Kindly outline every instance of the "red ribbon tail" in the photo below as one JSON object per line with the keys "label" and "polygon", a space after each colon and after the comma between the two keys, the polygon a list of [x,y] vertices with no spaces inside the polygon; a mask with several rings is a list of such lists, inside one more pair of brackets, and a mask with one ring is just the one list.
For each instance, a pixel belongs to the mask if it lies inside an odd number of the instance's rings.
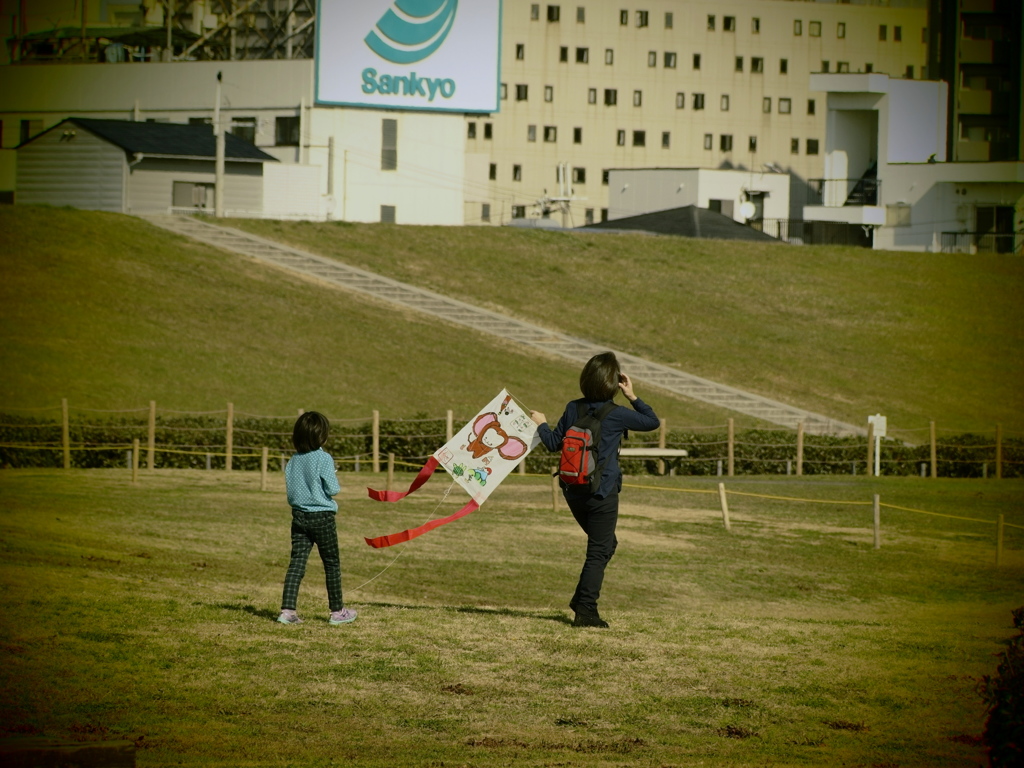
{"label": "red ribbon tail", "polygon": [[391,502],[395,502],[414,492],[418,489],[431,477],[433,473],[440,465],[437,459],[432,456],[425,464],[415,478],[407,491],[401,492],[396,491],[376,490],[367,487],[369,498],[379,501]]}
{"label": "red ribbon tail", "polygon": [[476,500],[472,500],[462,508],[448,517],[432,520],[416,528],[410,529],[396,533],[375,538],[366,538],[365,540],[368,545],[375,548],[383,548],[406,542],[438,527],[454,521],[471,513],[480,507]]}

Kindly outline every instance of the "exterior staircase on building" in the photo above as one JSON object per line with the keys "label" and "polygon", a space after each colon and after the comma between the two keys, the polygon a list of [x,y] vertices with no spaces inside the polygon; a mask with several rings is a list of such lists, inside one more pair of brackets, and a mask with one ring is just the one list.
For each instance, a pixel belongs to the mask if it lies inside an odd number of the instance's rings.
{"label": "exterior staircase on building", "polygon": [[[581,365],[592,356],[609,348],[515,319],[325,257],[300,250],[231,228],[212,224],[192,216],[154,216],[142,216],[151,224],[192,239],[342,288],[477,330]],[[802,422],[806,432],[812,434],[863,434],[865,430],[827,417],[721,384],[623,352],[615,351],[623,367],[636,380],[675,394],[747,415],[793,430]]]}

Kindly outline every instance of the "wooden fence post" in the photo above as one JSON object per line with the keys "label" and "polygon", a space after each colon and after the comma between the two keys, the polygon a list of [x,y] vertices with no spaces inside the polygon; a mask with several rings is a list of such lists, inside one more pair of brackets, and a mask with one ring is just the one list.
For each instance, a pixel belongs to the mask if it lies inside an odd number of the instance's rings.
{"label": "wooden fence post", "polygon": [[1000,566],[1002,562],[1002,558],[1004,534],[1004,514],[998,515],[997,530],[996,560],[995,562],[996,566]]}
{"label": "wooden fence post", "polygon": [[518,464],[518,472],[520,476],[524,476],[527,474],[526,469],[526,460],[524,459]]}
{"label": "wooden fence post", "polygon": [[387,453],[387,471],[386,490],[391,491],[393,486],[395,465],[395,453]]}
{"label": "wooden fence post", "polygon": [[937,450],[936,427],[936,421],[930,421],[930,463],[931,467],[930,474],[931,478],[937,478]]}
{"label": "wooden fence post", "polygon": [[874,538],[874,549],[879,550],[881,545],[880,532],[880,494],[873,494],[873,516]]}
{"label": "wooden fence post", "polygon": [[558,480],[557,467],[551,467],[551,476],[552,484],[551,482],[552,498],[552,510],[557,513],[558,509],[559,485]]}
{"label": "wooden fence post", "polygon": [[231,471],[233,460],[233,430],[234,408],[233,403],[229,402],[227,406],[226,437],[226,471]]}
{"label": "wooden fence post", "polygon": [[727,532],[731,531],[731,528],[729,514],[726,491],[724,483],[719,483],[718,486],[721,508],[724,526]]}
{"label": "wooden fence post", "polygon": [[374,409],[372,417],[372,469],[374,473],[380,473],[380,436],[379,432],[380,426],[380,419],[379,410]]}
{"label": "wooden fence post", "polygon": [[802,476],[803,472],[804,439],[804,422],[802,421],[798,423],[797,441],[796,476]]}
{"label": "wooden fence post", "polygon": [[454,434],[453,427],[453,411],[449,409],[446,414],[446,442],[450,442],[452,439]]}
{"label": "wooden fence post", "polygon": [[874,476],[874,423],[869,421],[867,432],[867,472],[868,476]]}
{"label": "wooden fence post", "polygon": [[132,482],[133,484],[137,483],[138,478],[139,460],[140,442],[138,438],[133,438],[132,457]]}
{"label": "wooden fence post", "polygon": [[727,475],[730,477],[734,476],[734,456],[735,438],[734,419],[729,417],[728,422],[728,460]]}
{"label": "wooden fence post", "polygon": [[1002,430],[1001,423],[997,423],[996,428],[996,455],[995,466],[996,479],[1002,479],[1002,465],[1003,461],[1002,438]]}
{"label": "wooden fence post", "polygon": [[68,400],[62,397],[62,437],[63,469],[70,469],[71,464],[70,457],[70,437]]}
{"label": "wooden fence post", "polygon": [[[658,446],[660,449],[664,449],[666,446],[667,419],[661,418],[660,420]],[[664,475],[666,471],[666,465],[664,459],[659,459],[658,464],[658,475]]]}
{"label": "wooden fence post", "polygon": [[267,491],[267,486],[268,459],[269,449],[265,445],[262,449],[261,462],[261,491]]}
{"label": "wooden fence post", "polygon": [[156,410],[156,402],[152,399],[149,404],[147,462],[148,469],[155,470],[155,432]]}

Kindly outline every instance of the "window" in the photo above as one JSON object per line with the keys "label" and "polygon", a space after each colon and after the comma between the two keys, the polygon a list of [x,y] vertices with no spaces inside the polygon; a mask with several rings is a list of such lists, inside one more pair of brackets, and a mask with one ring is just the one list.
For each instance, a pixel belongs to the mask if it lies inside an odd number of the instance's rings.
{"label": "window", "polygon": [[806,139],[806,155],[818,155],[819,151],[819,141],[816,139]]}
{"label": "window", "polygon": [[663,57],[664,67],[665,68],[675,69],[677,64],[677,54],[674,52],[665,52]]}
{"label": "window", "polygon": [[583,47],[576,47],[576,63],[581,63],[585,64],[589,62],[589,48]]}
{"label": "window", "polygon": [[779,98],[778,103],[778,110],[780,114],[791,114],[791,98]]}
{"label": "window", "polygon": [[493,137],[493,123],[484,123],[484,140],[491,140]]}
{"label": "window", "polygon": [[816,107],[814,99],[809,99],[807,103],[807,114],[812,115],[816,114]]}
{"label": "window", "polygon": [[574,167],[572,170],[572,182],[575,184],[586,184],[586,169],[582,168]]}
{"label": "window", "polygon": [[557,126],[544,126],[544,142],[549,143],[555,143],[557,140]]}
{"label": "window", "polygon": [[921,34],[921,44],[927,44],[928,40],[928,32],[927,27],[922,27]]}
{"label": "window", "polygon": [[724,134],[720,136],[720,151],[727,152],[731,152],[733,145],[733,136]]}
{"label": "window", "polygon": [[546,85],[544,89],[544,102],[553,102],[553,86]]}
{"label": "window", "polygon": [[751,21],[751,30],[752,34],[759,34],[760,30],[760,18],[754,17]]}
{"label": "window", "polygon": [[614,61],[614,50],[609,48],[605,50],[604,60],[606,65],[612,65]]}
{"label": "window", "polygon": [[231,122],[230,133],[241,139],[255,145],[257,122],[255,117],[234,117]]}
{"label": "window", "polygon": [[642,106],[642,91],[636,89],[633,93],[633,106],[638,107]]}
{"label": "window", "polygon": [[556,5],[547,5],[547,18],[548,22],[558,22],[560,19],[560,6]]}
{"label": "window", "polygon": [[842,73],[849,73],[849,63],[840,61],[841,62],[837,62],[837,72]]}
{"label": "window", "polygon": [[512,180],[517,182],[522,180],[522,170],[520,164],[514,164],[513,167]]}
{"label": "window", "polygon": [[677,92],[676,94],[675,103],[676,109],[685,109],[685,94],[682,92]]}
{"label": "window", "polygon": [[397,170],[397,120],[386,118],[382,120],[382,140],[381,163],[381,170]]}
{"label": "window", "polygon": [[191,117],[187,119],[189,125],[203,125],[212,126],[212,117]]}
{"label": "window", "polygon": [[716,27],[716,19],[715,15],[707,15],[707,31],[714,31]]}
{"label": "window", "polygon": [[588,104],[597,104],[597,88],[589,88],[588,91],[588,99],[587,97]]}
{"label": "window", "polygon": [[820,69],[822,73],[827,73],[830,71],[830,62],[827,60],[822,60]]}
{"label": "window", "polygon": [[704,95],[703,93],[694,93],[692,96],[692,108],[695,110],[703,110],[705,102]]}
{"label": "window", "polygon": [[489,180],[497,180],[497,164],[491,162],[489,165],[489,177],[488,175]]}
{"label": "window", "polygon": [[735,32],[736,28],[736,22],[735,17],[731,16],[723,16],[723,31],[730,32]]}
{"label": "window", "polygon": [[636,13],[636,26],[639,28],[643,28],[648,26],[649,20],[649,16],[648,11],[639,11],[639,9]]}
{"label": "window", "polygon": [[704,134],[703,145],[704,150],[713,150],[713,134]]}
{"label": "window", "polygon": [[490,222],[490,203],[483,203],[481,207],[481,222]]}
{"label": "window", "polygon": [[670,148],[670,132],[664,131],[662,134],[661,146],[666,149]]}
{"label": "window", "polygon": [[754,154],[757,150],[757,136],[750,136],[748,140],[748,151]]}
{"label": "window", "polygon": [[526,205],[512,205],[512,219],[521,219],[526,218]]}
{"label": "window", "polygon": [[878,36],[879,41],[887,41],[887,25],[879,25]]}
{"label": "window", "polygon": [[641,130],[634,130],[632,137],[632,145],[635,147],[645,147],[645,131]]}
{"label": "window", "polygon": [[585,225],[590,225],[594,224],[594,208],[585,208]]}
{"label": "window", "polygon": [[648,67],[657,67],[657,51],[648,51],[647,63]]}
{"label": "window", "polygon": [[617,89],[604,89],[604,102],[606,106],[613,106],[617,104]]}
{"label": "window", "polygon": [[626,140],[626,131],[621,129],[616,131],[616,144],[619,146],[625,146]]}
{"label": "window", "polygon": [[477,135],[477,125],[475,121],[467,122],[467,139],[476,139]]}
{"label": "window", "polygon": [[609,183],[610,173],[608,169],[602,169],[602,185],[607,186]]}
{"label": "window", "polygon": [[581,6],[577,6],[577,12],[576,17],[577,23],[585,23],[585,7]]}
{"label": "window", "polygon": [[628,26],[629,22],[629,14],[628,10],[620,10],[620,26]]}
{"label": "window", "polygon": [[780,59],[779,72],[781,74],[788,74],[788,59]]}
{"label": "window", "polygon": [[809,21],[808,33],[810,37],[821,37],[821,21]]}
{"label": "window", "polygon": [[846,26],[844,22],[837,23],[837,28],[836,35],[838,39],[844,39],[846,36]]}
{"label": "window", "polygon": [[507,83],[501,83],[499,91],[501,100],[507,100],[508,94],[507,87]]}
{"label": "window", "polygon": [[573,132],[573,144],[582,144],[582,127],[574,127]]}
{"label": "window", "polygon": [[771,97],[762,97],[762,112],[766,114],[770,114],[772,110],[772,101]]}
{"label": "window", "polygon": [[300,142],[300,138],[299,131],[300,121],[298,116],[278,116],[275,120],[275,146],[299,146]]}
{"label": "window", "polygon": [[539,4],[531,4],[530,11],[530,19],[536,21],[534,20],[539,20],[540,7]]}
{"label": "window", "polygon": [[792,138],[791,141],[790,148],[791,154],[798,155],[799,153],[799,138]]}
{"label": "window", "polygon": [[559,61],[562,63],[568,63],[569,50],[568,46],[561,46],[559,50]]}
{"label": "window", "polygon": [[601,208],[601,212],[600,217],[601,222],[605,222],[608,221],[608,208]]}
{"label": "window", "polygon": [[720,99],[720,111],[729,111],[730,102],[729,101],[729,95],[723,94]]}
{"label": "window", "polygon": [[764,69],[763,62],[764,62],[763,58],[759,57],[752,57],[751,62],[751,73],[763,73]]}
{"label": "window", "polygon": [[380,223],[387,224],[392,224],[396,223],[396,207],[388,205],[380,205]]}
{"label": "window", "polygon": [[528,84],[516,84],[516,101],[524,101],[528,100]]}
{"label": "window", "polygon": [[735,59],[735,72],[743,72],[744,68],[744,58],[741,56],[737,56]]}
{"label": "window", "polygon": [[914,79],[914,65],[907,65],[905,72],[905,79]]}
{"label": "window", "polygon": [[793,32],[794,36],[802,36],[802,20],[794,20]]}
{"label": "window", "polygon": [[692,57],[692,66],[693,70],[701,70],[701,53],[694,53]]}
{"label": "window", "polygon": [[536,142],[537,131],[536,130],[536,125],[527,125],[527,142]]}
{"label": "window", "polygon": [[893,31],[893,42],[902,42],[902,26],[894,26]]}
{"label": "window", "polygon": [[672,29],[674,21],[673,12],[665,12],[664,25],[665,29]]}
{"label": "window", "polygon": [[516,45],[515,52],[515,56],[516,60],[525,60],[525,45],[520,43]]}

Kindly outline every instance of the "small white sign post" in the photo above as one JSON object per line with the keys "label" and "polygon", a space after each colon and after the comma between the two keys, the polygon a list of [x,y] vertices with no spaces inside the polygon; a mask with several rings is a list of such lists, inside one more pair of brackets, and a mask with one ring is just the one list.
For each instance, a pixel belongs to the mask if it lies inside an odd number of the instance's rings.
{"label": "small white sign post", "polygon": [[879,414],[867,417],[869,424],[873,425],[873,434],[875,442],[874,451],[874,474],[876,477],[880,475],[880,442],[881,438],[886,436],[887,422],[887,418]]}

